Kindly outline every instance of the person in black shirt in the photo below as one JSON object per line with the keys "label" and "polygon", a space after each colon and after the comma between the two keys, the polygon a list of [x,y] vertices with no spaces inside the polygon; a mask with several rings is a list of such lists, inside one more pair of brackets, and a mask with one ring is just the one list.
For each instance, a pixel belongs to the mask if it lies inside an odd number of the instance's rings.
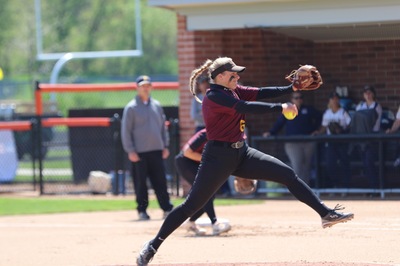
{"label": "person in black shirt", "polygon": [[164,240],[180,226],[185,220],[203,207],[230,175],[239,176],[245,178],[276,182],[285,185],[288,189],[297,199],[306,204],[319,214],[322,220],[322,227],[326,228],[338,223],[345,222],[353,218],[355,214],[337,212],[344,207],[337,205],[332,209],[323,204],[315,194],[296,174],[288,165],[273,157],[248,146],[245,141],[245,113],[261,114],[269,112],[297,113],[297,108],[292,103],[265,103],[258,100],[271,98],[298,90],[294,85],[279,87],[266,87],[260,88],[243,86],[238,84],[240,77],[238,73],[245,71],[245,67],[236,65],[230,57],[220,57],[213,61],[208,59],[203,65],[193,72],[190,79],[191,91],[195,96],[193,88],[197,77],[205,71],[208,71],[211,83],[202,103],[202,107],[207,133],[208,141],[203,151],[201,162],[194,184],[185,201],[171,211],[164,221],[155,238],[145,243],[137,258],[137,265],[147,265],[152,259]]}

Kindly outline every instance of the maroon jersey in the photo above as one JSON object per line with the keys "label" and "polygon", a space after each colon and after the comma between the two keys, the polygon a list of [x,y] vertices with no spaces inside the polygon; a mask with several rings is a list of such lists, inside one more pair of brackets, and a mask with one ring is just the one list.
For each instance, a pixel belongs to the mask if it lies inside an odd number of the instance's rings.
{"label": "maroon jersey", "polygon": [[245,139],[244,129],[245,129],[245,113],[239,113],[235,108],[238,103],[245,101],[255,101],[258,92],[258,88],[238,86],[234,91],[215,84],[211,84],[211,88],[207,91],[206,96],[203,100],[202,106],[203,114],[207,130],[207,136],[209,140],[216,140],[230,142],[236,142]]}
{"label": "maroon jersey", "polygon": [[260,88],[252,87],[247,87],[239,85],[235,90],[231,90],[220,85],[216,84],[211,84],[209,90],[207,90],[206,95],[203,100],[202,107],[203,115],[207,131],[207,136],[208,140],[215,140],[229,142],[235,142],[245,140],[244,128],[245,130],[245,113],[264,113],[272,111],[282,111],[281,103],[268,103],[256,101],[257,100],[276,97],[292,92],[292,86],[276,87],[264,87]]}

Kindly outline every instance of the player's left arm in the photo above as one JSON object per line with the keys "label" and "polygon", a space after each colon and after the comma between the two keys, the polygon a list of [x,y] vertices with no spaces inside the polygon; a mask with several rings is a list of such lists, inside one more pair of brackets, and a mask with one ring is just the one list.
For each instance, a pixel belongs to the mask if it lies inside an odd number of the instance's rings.
{"label": "player's left arm", "polygon": [[293,92],[293,88],[292,85],[288,85],[290,86],[286,86],[266,87],[261,87],[258,92],[256,99],[257,100],[259,100],[271,98],[275,98],[280,96],[289,94]]}
{"label": "player's left arm", "polygon": [[257,101],[265,99],[269,99],[274,98],[291,93],[293,92],[293,88],[292,85],[286,86],[275,86],[256,88],[258,87],[247,87],[240,85],[238,85],[236,91],[240,97],[240,99],[247,101]]}

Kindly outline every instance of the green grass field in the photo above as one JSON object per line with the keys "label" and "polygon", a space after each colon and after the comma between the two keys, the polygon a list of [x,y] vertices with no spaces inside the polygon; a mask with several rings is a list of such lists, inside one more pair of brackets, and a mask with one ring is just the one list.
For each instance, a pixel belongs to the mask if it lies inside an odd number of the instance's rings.
{"label": "green grass field", "polygon": [[[37,214],[62,213],[81,212],[110,211],[131,210],[135,210],[136,204],[133,198],[128,199],[112,198],[106,199],[102,198],[98,199],[94,198],[83,199],[61,198],[27,198],[5,197],[0,197],[0,216],[16,215]],[[252,204],[258,204],[262,202],[261,200],[231,199],[216,199],[214,203],[218,206]],[[150,200],[149,209],[154,209],[159,208],[158,204],[156,200]],[[183,198],[173,198],[172,201],[173,205],[176,206],[183,202]]]}

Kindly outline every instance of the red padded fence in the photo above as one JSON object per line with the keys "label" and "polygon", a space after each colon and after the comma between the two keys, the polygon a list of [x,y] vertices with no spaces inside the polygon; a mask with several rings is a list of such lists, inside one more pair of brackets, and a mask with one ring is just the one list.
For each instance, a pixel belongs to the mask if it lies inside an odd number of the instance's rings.
{"label": "red padded fence", "polygon": [[7,130],[22,131],[26,131],[31,130],[31,122],[27,121],[8,121],[6,122],[0,122],[0,130]]}

